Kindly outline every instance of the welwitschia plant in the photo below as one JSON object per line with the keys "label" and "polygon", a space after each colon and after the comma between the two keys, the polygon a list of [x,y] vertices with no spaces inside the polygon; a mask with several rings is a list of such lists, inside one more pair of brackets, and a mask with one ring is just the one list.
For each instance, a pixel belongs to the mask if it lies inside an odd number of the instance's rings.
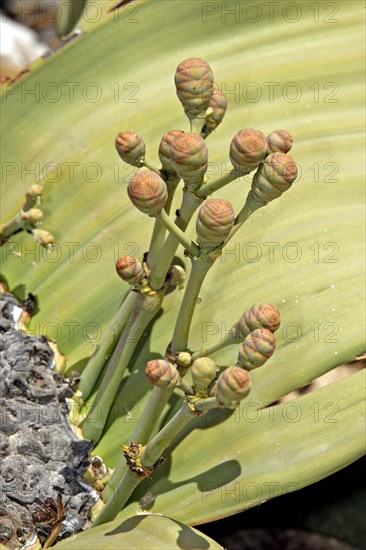
{"label": "welwitschia plant", "polygon": [[[189,344],[190,327],[205,277],[231,238],[253,212],[278,197],[291,187],[297,176],[297,165],[287,153],[292,145],[292,136],[285,130],[274,131],[266,138],[262,132],[251,128],[238,131],[230,143],[229,154],[233,168],[230,177],[209,182],[207,178],[208,152],[205,139],[221,122],[226,110],[226,97],[213,87],[214,76],[206,60],[191,57],[179,64],[175,77],[177,94],[190,121],[190,133],[172,129],[163,136],[159,149],[162,166],[158,170],[145,161],[146,147],[141,135],[132,130],[121,131],[116,138],[116,149],[122,160],[141,169],[129,180],[127,192],[132,203],[141,212],[156,219],[149,250],[141,260],[131,256],[120,256],[116,263],[117,274],[132,287],[117,316],[120,326],[119,339],[104,368],[105,361],[115,342],[109,334],[81,375],[80,390],[84,398],[88,398],[98,378],[102,378],[89,413],[82,423],[84,437],[97,441],[101,437],[126,369],[145,330],[160,309],[167,287],[178,279],[180,286],[186,276],[171,262],[180,244],[191,263],[190,272],[170,342],[165,353],[165,359],[150,361],[146,368],[146,377],[155,386],[128,444],[124,443],[124,452],[103,494],[106,505],[94,521],[96,525],[114,519],[143,478],[150,475],[163,461],[162,452],[194,417],[203,416],[208,410],[223,408],[232,409],[248,395],[251,385],[249,371],[264,364],[275,351],[275,339],[272,332],[279,327],[279,311],[271,303],[252,306],[233,327],[226,339],[210,350],[192,351]],[[254,171],[252,185],[242,209],[236,215],[231,202],[218,198],[207,198],[229,182]],[[218,374],[219,368],[206,356],[223,346],[241,342],[236,366],[229,366]],[[157,434],[151,438],[152,431],[175,387],[184,392],[181,408]],[[183,198],[174,222],[168,214],[179,179],[183,180]],[[190,240],[185,231],[197,207],[196,240]]]}
{"label": "welwitschia plant", "polygon": [[[277,400],[312,381],[364,352],[362,222],[364,214],[360,199],[363,159],[361,103],[362,53],[360,2],[349,1],[346,9],[302,1],[296,16],[278,5],[270,14],[262,7],[255,23],[242,2],[235,3],[233,16],[222,3],[176,2],[138,0],[133,2],[91,2],[78,26],[84,32],[46,61],[40,59],[22,80],[3,87],[2,121],[7,130],[3,141],[4,181],[2,197],[3,225],[17,218],[4,237],[2,273],[10,288],[21,285],[38,298],[39,308],[27,328],[56,340],[63,355],[57,368],[64,371],[73,389],[82,371],[81,388],[86,407],[78,394],[70,416],[84,420],[83,429],[95,442],[90,470],[101,457],[108,468],[108,476],[87,474],[106,502],[104,518],[124,506],[115,519],[60,543],[67,548],[143,547],[147,540],[155,547],[216,547],[188,527],[230,515],[317,481],[358,459],[364,453],[363,372],[355,374],[284,403]],[[54,247],[39,246],[27,231],[40,227],[18,226],[21,198],[32,184],[43,185],[44,225],[54,233]],[[184,112],[177,112],[170,75],[177,65],[177,43],[181,58],[207,57],[216,74],[215,85],[211,69],[200,61],[197,75],[205,83],[204,112],[189,89],[189,63],[183,63],[176,84],[193,126],[184,127]],[[162,210],[150,216],[131,207],[126,188],[135,201],[137,188],[150,192],[143,172],[155,175],[166,201]],[[234,367],[250,377],[250,393],[232,409],[225,405],[240,378],[225,380]],[[290,193],[262,209],[263,203],[287,188],[296,169],[290,159],[292,138],[282,125],[296,137],[297,180]],[[166,460],[136,487],[136,476],[150,468],[158,453]],[[229,225],[235,220],[228,235],[209,222],[214,211]],[[113,511],[109,504],[124,476],[130,480]],[[223,240],[212,253],[205,229]],[[284,158],[290,167],[285,181],[276,176]],[[277,313],[272,320],[270,301],[281,309],[281,327]],[[277,342],[275,355],[255,369],[273,351],[273,332]],[[68,494],[63,495],[65,514],[69,511]],[[225,93],[231,110],[217,130],[227,108]],[[57,489],[46,495],[58,503]],[[168,385],[162,386],[169,373],[174,375]],[[91,21],[93,7],[98,19]],[[56,90],[57,101],[48,92]]]}

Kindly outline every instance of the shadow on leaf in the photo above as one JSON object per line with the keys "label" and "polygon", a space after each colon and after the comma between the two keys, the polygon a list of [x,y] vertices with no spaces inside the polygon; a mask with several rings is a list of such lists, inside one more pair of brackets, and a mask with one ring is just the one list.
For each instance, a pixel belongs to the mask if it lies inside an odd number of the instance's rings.
{"label": "shadow on leaf", "polygon": [[[180,530],[176,542],[176,547],[186,550],[204,550],[209,548],[209,542],[188,526],[176,520],[170,520],[179,526]],[[145,516],[138,516],[129,518],[119,525],[117,528],[105,533],[106,537],[120,535],[124,533],[129,533],[138,527],[144,529],[143,523],[148,521],[148,517],[150,524],[152,518],[155,517],[161,520],[165,516],[155,516],[150,514]],[[151,524],[147,529],[147,533],[150,528],[151,530]],[[159,529],[159,520],[156,527]]]}

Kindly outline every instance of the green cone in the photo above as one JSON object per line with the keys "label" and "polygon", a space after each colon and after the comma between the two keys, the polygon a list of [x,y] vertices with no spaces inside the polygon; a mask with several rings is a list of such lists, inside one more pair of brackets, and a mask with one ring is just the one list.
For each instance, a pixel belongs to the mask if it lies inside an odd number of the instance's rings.
{"label": "green cone", "polygon": [[170,154],[171,144],[175,138],[180,135],[185,133],[181,130],[177,130],[173,129],[165,133],[160,143],[158,152],[160,160],[164,169],[168,173],[175,173],[175,169],[172,163],[170,158]]}
{"label": "green cone", "polygon": [[203,357],[195,360],[192,365],[191,369],[191,373],[192,377],[193,387],[196,391],[200,392],[204,390],[215,380],[218,368],[217,369],[216,365],[213,360],[207,357]]}
{"label": "green cone", "polygon": [[250,370],[260,367],[271,357],[275,350],[276,345],[276,341],[275,337],[271,331],[265,328],[261,328],[255,330],[248,335],[240,347],[237,362],[237,366]]}
{"label": "green cone", "polygon": [[292,136],[288,131],[284,130],[275,130],[267,136],[267,142],[268,144],[267,153],[278,152],[286,153],[292,148],[293,140]]}
{"label": "green cone", "polygon": [[297,167],[292,157],[284,153],[276,152],[268,155],[257,171],[253,178],[251,193],[252,198],[258,203],[264,205],[280,196],[284,192],[290,188],[297,176]]}
{"label": "green cone", "polygon": [[213,109],[210,115],[206,117],[206,122],[202,130],[201,135],[205,138],[214,131],[217,127],[222,121],[224,117],[227,107],[227,100],[225,95],[219,90],[215,89],[213,93],[208,107]]}
{"label": "green cone", "polygon": [[187,185],[201,185],[207,169],[208,159],[208,152],[205,142],[202,137],[194,133],[183,133],[176,136],[171,144],[170,157],[173,168],[184,181]]}
{"label": "green cone", "polygon": [[255,169],[264,159],[267,153],[267,139],[261,131],[251,128],[247,128],[237,132],[231,142],[229,156],[235,171],[244,175]]}
{"label": "green cone", "polygon": [[180,63],[176,70],[175,81],[177,95],[182,104],[186,114],[190,120],[200,115],[203,115],[206,109],[208,108],[213,91],[213,87],[214,77],[211,69],[206,60],[199,58],[189,58]]}
{"label": "green cone", "polygon": [[134,166],[141,167],[143,163],[146,152],[146,148],[145,143],[141,136],[133,130],[127,130],[118,133],[115,142],[116,149],[119,155],[123,161]]}
{"label": "green cone", "polygon": [[235,367],[230,367],[224,370],[219,377],[216,386],[216,399],[219,406],[224,407],[232,408],[239,402],[247,396],[251,387],[251,380],[248,372],[238,367],[234,366]]}
{"label": "green cone", "polygon": [[199,211],[196,224],[197,238],[198,243],[204,246],[213,247],[219,246],[229,234],[234,223],[235,214],[232,206],[230,202],[222,199],[209,199],[204,202]]}
{"label": "green cone", "polygon": [[121,279],[128,283],[132,285],[138,283],[142,279],[144,275],[144,271],[141,264],[135,257],[129,255],[125,255],[118,258],[115,265],[117,273]]}
{"label": "green cone", "polygon": [[178,383],[180,377],[176,367],[167,361],[162,359],[158,360],[153,360],[148,362],[146,368],[145,373],[147,378],[151,384],[164,388]]}
{"label": "green cone", "polygon": [[32,229],[32,234],[36,242],[40,245],[46,247],[51,246],[54,241],[54,237],[50,232],[43,230],[38,229],[34,229],[33,231]]}
{"label": "green cone", "polygon": [[166,202],[168,194],[165,182],[154,172],[147,170],[143,170],[138,172],[130,179],[127,190],[131,202],[142,212],[151,215],[155,215],[162,210]]}
{"label": "green cone", "polygon": [[275,305],[269,303],[253,304],[251,308],[244,312],[244,313],[239,320],[232,328],[236,331],[236,336],[242,340],[251,332],[258,328],[265,328],[274,333],[280,326],[280,313],[278,309]]}
{"label": "green cone", "polygon": [[29,224],[34,224],[32,225],[39,223],[43,218],[43,213],[40,209],[36,208],[30,208],[30,209],[24,212],[23,210],[22,215],[22,219],[23,221]]}

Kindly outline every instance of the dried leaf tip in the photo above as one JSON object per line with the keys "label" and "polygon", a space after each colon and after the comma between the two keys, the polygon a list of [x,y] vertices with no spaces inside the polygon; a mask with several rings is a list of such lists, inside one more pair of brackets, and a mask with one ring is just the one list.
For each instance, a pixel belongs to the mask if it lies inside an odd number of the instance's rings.
{"label": "dried leaf tip", "polygon": [[176,285],[179,289],[183,289],[184,283],[186,279],[186,273],[183,267],[182,267],[178,265],[172,265],[169,270],[169,283],[172,285]]}

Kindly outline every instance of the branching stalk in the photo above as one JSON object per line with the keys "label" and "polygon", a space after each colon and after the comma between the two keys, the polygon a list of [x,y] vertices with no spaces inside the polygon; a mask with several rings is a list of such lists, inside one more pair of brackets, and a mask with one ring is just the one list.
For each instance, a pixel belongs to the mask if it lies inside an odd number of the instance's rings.
{"label": "branching stalk", "polygon": [[0,240],[7,239],[12,235],[23,229],[23,226],[24,222],[22,218],[20,211],[19,213],[7,222],[4,224],[0,226]]}
{"label": "branching stalk", "polygon": [[29,193],[26,193],[26,200],[22,208],[23,212],[25,212],[29,210],[35,206],[40,204],[41,203],[41,199],[40,195],[33,195]]}
{"label": "branching stalk", "polygon": [[149,161],[144,160],[142,165],[148,169],[149,170],[153,172],[154,172],[161,177],[161,170],[156,167],[148,162]]}
{"label": "branching stalk", "polygon": [[259,204],[258,202],[254,201],[252,197],[250,192],[249,192],[245,203],[243,207],[239,213],[235,218],[234,225],[229,235],[225,240],[225,245],[230,240],[241,227],[254,211],[263,206],[266,206],[263,204]]}
{"label": "branching stalk", "polygon": [[183,231],[173,222],[164,210],[163,210],[157,214],[157,219],[162,222],[168,230],[170,234],[174,235],[180,244],[193,256],[199,256],[200,252],[199,246],[187,237]]}
{"label": "branching stalk", "polygon": [[[146,261],[147,265],[150,270],[156,265],[160,258],[162,249],[166,235],[166,228],[163,222],[157,217],[156,217],[152,236]],[[166,214],[169,215],[175,191],[179,183],[180,179],[177,175],[169,174],[168,178],[165,182],[168,190],[168,197],[164,207]]]}
{"label": "branching stalk", "polygon": [[124,300],[113,320],[112,324],[104,334],[98,347],[95,353],[89,360],[81,376],[81,380],[79,385],[79,389],[82,393],[84,401],[90,396],[108,358],[111,354],[119,339],[121,334],[127,323],[131,312],[138,298],[138,294],[134,292],[130,291]]}
{"label": "branching stalk", "polygon": [[93,523],[93,527],[100,525],[109,521],[112,521],[121,510],[137,486],[139,485],[143,478],[140,477],[127,466],[126,469],[120,482],[116,490],[113,495],[99,514]]}
{"label": "branching stalk", "polygon": [[203,128],[206,122],[206,116],[204,115],[191,119],[190,122],[190,133],[196,133],[200,135]]}
{"label": "branching stalk", "polygon": [[[96,352],[89,361],[82,375],[79,388],[82,392],[84,401],[89,397],[106,362],[109,356],[112,352],[126,325],[130,321],[129,317],[139,296],[134,292],[130,292],[114,318],[113,323],[113,331],[107,332],[101,342]],[[157,264],[158,260],[161,256],[161,249],[165,239],[165,226],[160,219],[156,219],[154,230],[148,254],[147,263],[150,268]],[[168,200],[164,209],[170,209],[175,190],[180,180],[178,176],[174,175],[168,177],[167,183],[168,191]]]}
{"label": "branching stalk", "polygon": [[242,176],[233,170],[232,170],[223,177],[208,183],[197,189],[196,194],[199,197],[205,198],[212,194],[229,183]]}
{"label": "branching stalk", "polygon": [[92,407],[87,416],[83,424],[83,433],[85,438],[90,439],[96,442],[101,436],[109,414],[123,377],[124,372],[128,365],[132,355],[144,331],[159,309],[161,305],[163,297],[163,291],[159,291],[151,294],[141,294],[139,293],[119,341],[110,359],[105,372]]}
{"label": "branching stalk", "polygon": [[156,263],[161,252],[162,247],[164,243],[166,235],[166,228],[164,224],[161,219],[157,216],[155,220],[153,232],[151,239],[148,253],[146,261],[147,266],[150,270]]}
{"label": "branching stalk", "polygon": [[237,336],[233,333],[229,332],[229,333],[225,335],[225,338],[206,348],[202,348],[198,350],[192,354],[192,362],[201,357],[206,357],[211,355],[218,351],[219,351],[230,345],[238,343]]}
{"label": "branching stalk", "polygon": [[146,446],[141,456],[141,463],[143,467],[150,467],[154,465],[168,446],[170,445],[173,440],[197,414],[191,409],[185,400],[179,410],[171,419]]}
{"label": "branching stalk", "polygon": [[174,330],[171,346],[172,355],[178,352],[187,350],[188,346],[188,340],[190,327],[197,301],[203,282],[209,270],[212,266],[215,260],[208,257],[204,258],[200,257],[192,260],[192,268],[181,305]]}
{"label": "branching stalk", "polygon": [[168,196],[164,209],[167,213],[168,214],[170,213],[171,207],[175,192],[180,181],[180,177],[177,174],[169,173],[168,178],[165,182],[167,187],[168,192]]}
{"label": "branching stalk", "polygon": [[[169,400],[174,390],[174,387],[162,388],[155,385],[141,414],[130,438],[130,442],[136,442],[145,445],[161,415],[165,406]],[[123,455],[121,456],[108,483],[103,492],[103,497],[106,502],[109,499],[117,487],[119,482],[122,478],[127,467],[126,461]]]}
{"label": "branching stalk", "polygon": [[[187,425],[197,414],[191,409],[185,400],[182,407],[154,438],[148,443],[142,452],[140,460],[142,468],[148,468],[154,466],[157,462],[166,448],[171,444],[173,440]],[[93,525],[95,526],[113,520],[126,503],[134,490],[143,478],[139,477],[128,468],[125,472],[115,491],[97,518]]]}
{"label": "branching stalk", "polygon": [[[178,246],[179,242],[176,237],[176,236],[169,233],[161,251],[158,262],[153,266],[149,279],[150,286],[156,290],[160,289],[163,285],[168,271]],[[196,209],[202,204],[202,200],[189,192],[186,188],[183,195],[182,205],[177,215],[175,222],[176,226],[183,231],[186,229],[191,218]]]}
{"label": "branching stalk", "polygon": [[[191,279],[190,277],[186,290],[178,317],[171,346],[173,353],[187,349],[189,329],[194,310],[190,304],[195,294],[197,300],[198,294],[196,290],[196,284],[192,281],[193,291],[188,294]],[[223,246],[226,245],[252,213],[262,205],[253,200],[250,191],[244,206],[235,218],[234,225],[228,237],[226,238]],[[203,349],[198,351],[192,355],[192,360],[211,354],[223,348],[228,345],[235,343],[235,334],[229,332],[223,340],[215,344],[209,348]],[[202,270],[199,275],[202,279],[200,284],[202,285],[205,275]],[[194,272],[195,262],[193,262],[191,276]],[[212,264],[213,260],[207,271]],[[187,298],[185,303],[186,295]]]}
{"label": "branching stalk", "polygon": [[216,397],[210,397],[208,398],[200,399],[196,401],[195,401],[194,405],[195,409],[197,412],[201,412],[203,413],[209,411],[207,410],[217,409],[218,407],[218,403]]}

